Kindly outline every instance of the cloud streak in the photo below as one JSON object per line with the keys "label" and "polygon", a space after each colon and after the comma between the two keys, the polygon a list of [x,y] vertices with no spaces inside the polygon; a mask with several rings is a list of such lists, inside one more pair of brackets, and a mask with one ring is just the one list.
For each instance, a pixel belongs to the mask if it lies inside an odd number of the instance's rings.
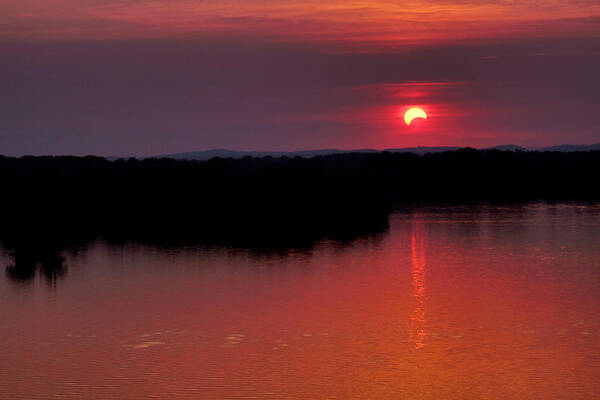
{"label": "cloud streak", "polygon": [[232,0],[228,1],[154,0],[145,1],[129,0],[80,1],[76,0],[5,0],[0,6],[0,32],[2,37],[13,40],[50,39],[63,40],[202,37],[209,35],[241,37],[245,35],[264,40],[303,41],[344,44],[388,47],[409,44],[496,38],[513,38],[526,34],[530,37],[592,37],[600,35],[600,5],[595,1],[573,1],[527,0],[516,2],[499,0],[495,1],[465,0],[362,1],[334,0],[329,2],[290,0]]}

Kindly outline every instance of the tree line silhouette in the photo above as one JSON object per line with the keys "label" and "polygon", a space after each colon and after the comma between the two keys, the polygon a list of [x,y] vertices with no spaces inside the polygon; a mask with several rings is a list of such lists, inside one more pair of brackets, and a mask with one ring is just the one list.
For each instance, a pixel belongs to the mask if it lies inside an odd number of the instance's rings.
{"label": "tree line silhouette", "polygon": [[114,161],[92,156],[0,157],[0,179],[2,183],[0,241],[14,256],[15,264],[7,271],[17,278],[30,276],[39,265],[51,266],[51,273],[62,266],[61,251],[99,237],[112,241],[141,241],[167,245],[202,244],[271,248],[308,247],[320,239],[351,240],[357,236],[386,230],[388,216],[394,205],[420,203],[551,200],[600,200],[600,191],[596,176],[600,168],[600,152],[531,152],[465,149],[422,155],[408,153],[340,154],[307,158],[273,157],[232,159],[215,158],[207,161],[181,161],[170,159],[121,159]]}

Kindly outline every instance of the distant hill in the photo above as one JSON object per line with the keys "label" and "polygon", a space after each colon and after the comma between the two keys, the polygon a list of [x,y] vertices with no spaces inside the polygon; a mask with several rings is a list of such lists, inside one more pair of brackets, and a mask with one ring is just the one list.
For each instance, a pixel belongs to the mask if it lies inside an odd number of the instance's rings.
{"label": "distant hill", "polygon": [[488,149],[492,150],[511,151],[528,151],[528,149],[524,147],[517,145],[511,144],[507,144],[509,145],[501,145],[488,148]]}
{"label": "distant hill", "polygon": [[191,152],[166,154],[150,157],[153,158],[168,158],[182,160],[208,160],[216,157],[237,159],[249,156],[252,157],[281,157],[285,156],[290,157],[298,157],[310,158],[318,156],[347,153],[375,153],[380,150],[374,149],[370,149],[350,150],[348,151],[336,149],[324,149],[286,152],[280,151],[239,151],[224,149],[215,149],[211,150]]}
{"label": "distant hill", "polygon": [[[420,155],[434,153],[439,153],[447,151],[455,151],[461,148],[456,146],[440,146],[436,147],[418,146],[419,147],[395,148],[391,148],[382,150],[374,149],[358,149],[354,150],[324,149],[285,152],[283,151],[239,151],[224,149],[218,149],[181,153],[165,154],[149,157],[147,158],[167,158],[179,160],[190,160],[205,161],[216,157],[238,159],[249,156],[258,158],[270,156],[275,158],[284,156],[292,158],[297,156],[305,158],[309,158],[328,155],[354,153],[377,153],[383,151],[394,153],[412,153]],[[535,149],[528,149],[519,145],[509,144],[485,148],[482,150],[521,151],[556,151],[560,152],[589,151],[600,150],[600,143],[589,145],[563,145],[539,148]]]}
{"label": "distant hill", "polygon": [[354,153],[377,153],[383,151],[395,153],[415,153],[420,155],[430,153],[438,153],[446,151],[454,151],[460,149],[460,147],[421,147],[401,148],[393,148],[381,150],[375,149],[358,149],[354,150],[324,149],[286,152],[268,151],[238,151],[223,149],[217,149],[202,151],[179,153],[157,155],[149,158],[168,158],[180,160],[193,160],[204,161],[215,157],[239,159],[247,156],[254,157],[265,157],[269,156],[274,158],[286,156],[292,158],[297,156],[305,158],[309,158],[328,155]]}
{"label": "distant hill", "polygon": [[595,144],[587,145],[566,145],[568,144],[562,145],[554,146],[537,149],[539,151],[551,151],[564,152],[587,151],[600,151],[600,142]]}

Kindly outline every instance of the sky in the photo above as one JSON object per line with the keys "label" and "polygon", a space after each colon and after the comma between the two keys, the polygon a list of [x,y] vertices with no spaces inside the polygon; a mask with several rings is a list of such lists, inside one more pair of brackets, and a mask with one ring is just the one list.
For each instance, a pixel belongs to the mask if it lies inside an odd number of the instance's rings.
{"label": "sky", "polygon": [[[596,0],[417,0],[411,1],[283,0],[0,0],[0,155],[53,154],[139,156],[221,148],[237,150],[284,151],[328,148],[351,149],[449,145],[482,147],[511,143],[531,147],[573,143],[600,143],[600,3]],[[429,117],[406,126],[402,113],[411,106],[421,107]]]}

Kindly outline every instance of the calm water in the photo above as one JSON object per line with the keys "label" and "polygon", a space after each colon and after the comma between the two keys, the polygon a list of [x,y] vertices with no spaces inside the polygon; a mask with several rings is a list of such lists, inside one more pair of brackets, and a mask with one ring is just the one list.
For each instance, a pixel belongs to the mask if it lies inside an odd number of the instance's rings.
{"label": "calm water", "polygon": [[[171,250],[139,245],[113,246],[99,241],[74,253],[65,253],[68,269],[50,280],[41,273],[27,282],[0,275],[0,399],[68,398],[319,399],[587,399],[600,398],[600,206],[531,204],[526,206],[504,207],[423,208],[391,215],[389,232],[348,243],[321,242],[313,250],[274,254],[257,254],[245,250],[188,248]],[[12,262],[3,251],[0,261],[3,269]]]}

